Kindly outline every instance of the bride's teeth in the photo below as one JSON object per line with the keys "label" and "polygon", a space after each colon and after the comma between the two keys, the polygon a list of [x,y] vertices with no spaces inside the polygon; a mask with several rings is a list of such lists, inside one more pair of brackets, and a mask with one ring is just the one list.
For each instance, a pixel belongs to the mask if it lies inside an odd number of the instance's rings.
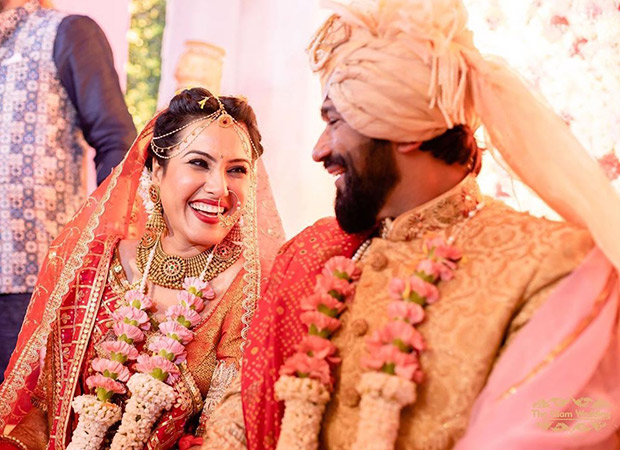
{"label": "bride's teeth", "polygon": [[202,203],[194,203],[189,205],[196,210],[208,213],[215,214],[222,213],[224,212],[224,208],[213,205],[210,205]]}

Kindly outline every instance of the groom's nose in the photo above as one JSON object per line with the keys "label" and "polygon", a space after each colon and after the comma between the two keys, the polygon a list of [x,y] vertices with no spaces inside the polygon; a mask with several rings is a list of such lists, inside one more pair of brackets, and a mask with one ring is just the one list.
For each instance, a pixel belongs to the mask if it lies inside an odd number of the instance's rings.
{"label": "groom's nose", "polygon": [[312,153],[313,161],[320,162],[330,155],[331,151],[329,144],[328,146],[328,141],[326,137],[326,129],[321,135],[316,143]]}

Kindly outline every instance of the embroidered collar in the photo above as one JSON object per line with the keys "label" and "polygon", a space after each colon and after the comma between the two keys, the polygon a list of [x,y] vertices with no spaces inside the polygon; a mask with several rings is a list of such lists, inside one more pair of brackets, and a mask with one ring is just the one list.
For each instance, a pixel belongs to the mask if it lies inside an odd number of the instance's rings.
{"label": "embroidered collar", "polygon": [[0,13],[0,45],[4,43],[14,32],[21,23],[32,13],[41,9],[39,0],[28,0],[22,7],[14,8],[1,12]]}
{"label": "embroidered collar", "polygon": [[387,219],[384,224],[382,234],[385,238],[394,241],[407,241],[421,237],[430,232],[449,227],[468,217],[469,212],[475,209],[477,204],[483,200],[475,176],[469,175],[450,190],[422,205],[399,216],[393,220]]}

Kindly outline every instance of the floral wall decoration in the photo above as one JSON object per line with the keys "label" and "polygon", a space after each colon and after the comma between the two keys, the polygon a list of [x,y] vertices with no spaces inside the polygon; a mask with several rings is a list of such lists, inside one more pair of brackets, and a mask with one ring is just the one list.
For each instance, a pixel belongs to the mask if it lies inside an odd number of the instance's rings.
{"label": "floral wall decoration", "polygon": [[[601,165],[613,184],[620,190],[620,68],[620,0],[615,0],[464,0],[469,10],[469,25],[474,31],[475,43],[483,53],[500,55],[543,95],[554,109],[565,121],[582,144]],[[484,191],[509,203],[514,207],[550,217],[555,216],[535,195],[514,179],[498,164],[487,157],[480,180]]]}

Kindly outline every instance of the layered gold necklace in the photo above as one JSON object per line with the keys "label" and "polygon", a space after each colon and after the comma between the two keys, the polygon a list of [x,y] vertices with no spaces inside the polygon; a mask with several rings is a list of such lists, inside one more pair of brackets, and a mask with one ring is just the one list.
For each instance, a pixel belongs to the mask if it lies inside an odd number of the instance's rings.
{"label": "layered gold necklace", "polygon": [[136,263],[140,271],[144,273],[149,258],[149,254],[153,247],[156,246],[154,255],[148,275],[148,280],[159,286],[180,290],[186,277],[199,277],[203,271],[207,267],[203,280],[210,281],[235,263],[241,254],[242,246],[239,241],[240,234],[233,231],[220,244],[192,257],[186,258],[168,254],[163,250],[160,237],[155,237],[148,231],[142,238],[137,247]]}

